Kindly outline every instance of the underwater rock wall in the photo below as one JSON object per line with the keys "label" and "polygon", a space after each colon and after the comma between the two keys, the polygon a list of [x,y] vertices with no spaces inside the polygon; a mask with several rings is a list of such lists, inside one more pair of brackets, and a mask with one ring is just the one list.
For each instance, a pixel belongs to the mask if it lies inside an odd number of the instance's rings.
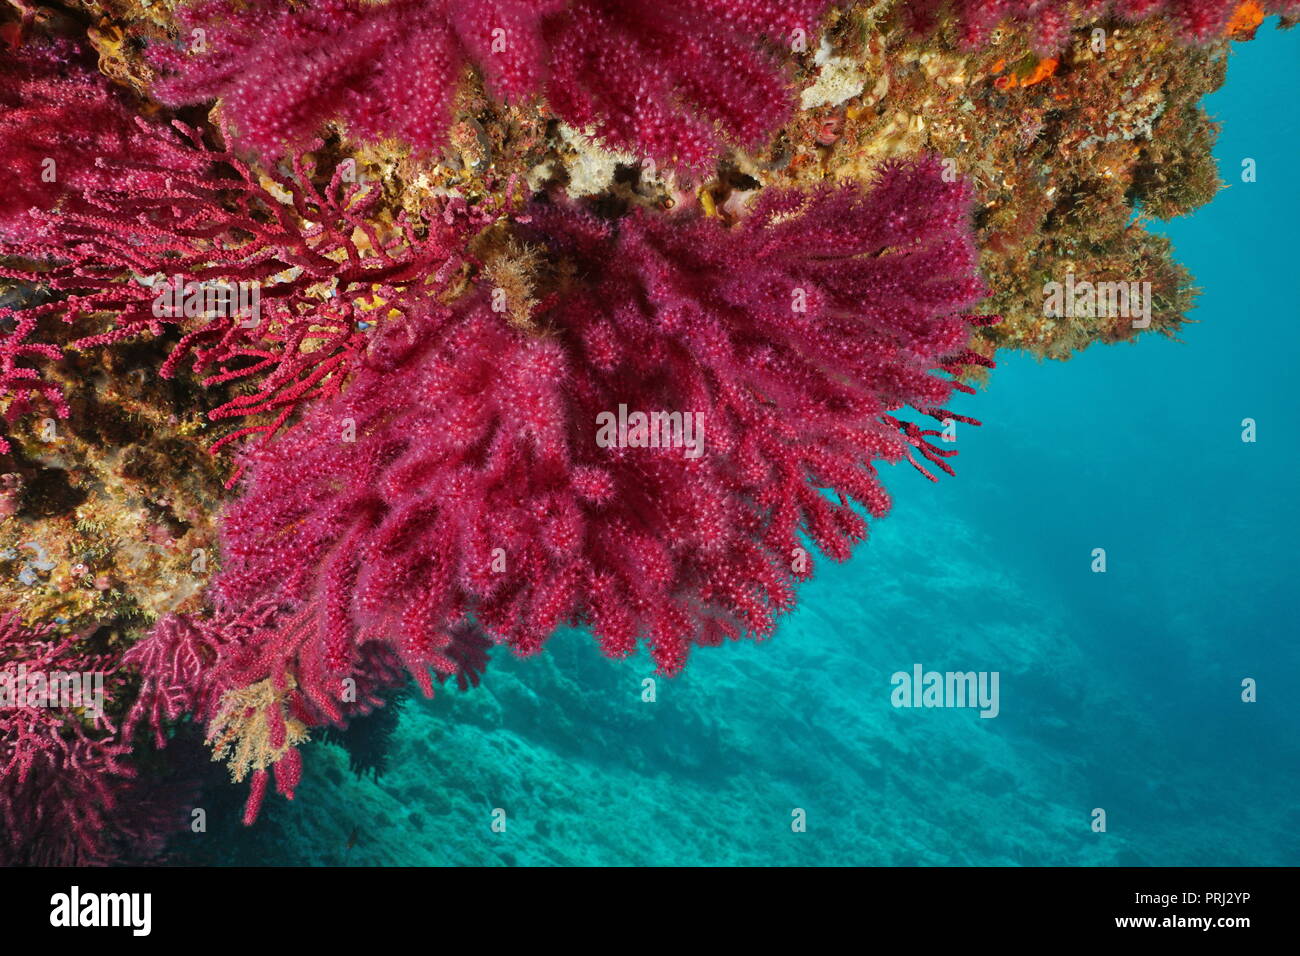
{"label": "underwater rock wall", "polygon": [[[737,0],[663,4],[315,0],[298,4],[100,0],[46,5],[10,0],[0,15],[0,162],[7,184],[0,221],[0,662],[106,671],[104,705],[0,711],[0,861],[86,862],[154,856],[209,779],[202,744],[252,784],[242,818],[253,823],[269,789],[330,805],[321,777],[343,772],[323,737],[369,719],[408,684],[489,684],[463,703],[450,692],[403,708],[376,801],[396,799],[432,760],[461,768],[443,777],[452,813],[491,798],[482,776],[536,758],[513,721],[560,693],[592,722],[645,719],[594,691],[614,694],[607,663],[566,647],[559,659],[525,660],[566,626],[592,630],[610,658],[648,648],[661,676],[680,672],[692,648],[769,635],[797,605],[778,642],[795,646],[818,613],[814,567],[845,560],[892,504],[879,466],[908,461],[928,476],[951,471],[950,430],[979,422],[947,407],[951,397],[995,376],[999,349],[1061,360],[1091,345],[1177,332],[1193,302],[1192,278],[1148,222],[1184,214],[1214,197],[1213,126],[1198,102],[1223,82],[1228,47],[1295,6],[1196,2],[1151,8],[1045,5],[991,23],[983,4]],[[609,449],[587,420],[634,399],[650,412],[706,415],[707,459],[633,429]],[[1095,284],[1148,283],[1142,315],[1044,309],[1045,285],[1077,278]],[[657,723],[648,745],[707,778],[748,759],[719,712],[713,753],[679,753]],[[803,729],[925,751],[925,743],[840,714],[820,714]],[[882,769],[844,766],[850,802],[888,784]],[[686,848],[622,846],[611,828],[609,861],[687,853]],[[171,806],[146,806],[126,794],[153,779]],[[937,823],[927,861],[958,861]],[[399,863],[398,839],[372,835],[370,853]],[[95,821],[87,831],[38,822],[77,817]],[[600,759],[597,743],[573,741],[584,759]],[[1010,789],[987,768],[984,793]],[[1020,808],[1050,826],[1052,807]],[[735,773],[717,786],[757,788]],[[807,700],[795,681],[787,709]]]}

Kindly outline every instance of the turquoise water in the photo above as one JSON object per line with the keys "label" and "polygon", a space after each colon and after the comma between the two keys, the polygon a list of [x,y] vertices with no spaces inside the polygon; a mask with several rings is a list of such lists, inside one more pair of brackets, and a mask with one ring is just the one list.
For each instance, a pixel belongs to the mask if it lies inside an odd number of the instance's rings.
{"label": "turquoise water", "polygon": [[[337,864],[1191,864],[1300,864],[1300,718],[1293,704],[1300,687],[1293,573],[1298,515],[1295,366],[1300,344],[1294,253],[1299,216],[1300,32],[1280,33],[1269,25],[1235,52],[1226,87],[1207,103],[1224,125],[1216,153],[1228,189],[1196,215],[1164,227],[1204,292],[1181,344],[1154,337],[1051,364],[1005,355],[989,389],[957,406],[986,424],[959,434],[958,476],[935,486],[900,468],[888,478],[896,507],[849,564],[822,568],[773,640],[698,652],[682,678],[657,681],[655,702],[642,701],[646,659],[609,663],[582,633],[558,634],[543,657],[520,662],[498,654],[482,688],[410,704],[402,714],[386,775],[358,781],[338,747],[312,744],[297,801],[270,800],[256,829],[228,832],[224,860]],[[984,720],[972,709],[894,708],[889,675],[919,665],[935,670],[999,672],[1000,713]],[[1244,157],[1257,160],[1258,181],[1239,181]],[[1258,442],[1241,442],[1242,419],[1257,420]],[[1092,572],[1093,548],[1106,549],[1107,572]],[[1240,700],[1245,678],[1257,681],[1257,702]],[[1092,830],[1095,808],[1106,811],[1106,832]]]}

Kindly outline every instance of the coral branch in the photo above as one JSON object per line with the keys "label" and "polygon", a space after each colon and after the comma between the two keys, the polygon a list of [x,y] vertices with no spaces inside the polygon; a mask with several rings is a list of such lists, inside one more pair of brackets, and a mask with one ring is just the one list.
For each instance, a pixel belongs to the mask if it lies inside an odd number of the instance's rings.
{"label": "coral branch", "polygon": [[[136,771],[126,760],[131,748],[120,736],[104,705],[121,689],[111,659],[78,650],[79,637],[50,638],[50,627],[25,628],[16,613],[0,614],[0,827],[6,835],[0,842],[0,865],[79,865],[110,863],[126,851],[139,855],[159,843],[159,820],[152,815],[159,809],[148,800],[130,790]],[[86,676],[75,699],[64,700],[73,680]],[[102,698],[96,700],[92,692],[94,675],[99,676]]]}
{"label": "coral branch", "polygon": [[425,152],[445,143],[454,93],[468,63],[480,69],[489,93],[510,103],[544,95],[555,114],[574,127],[590,127],[609,145],[689,168],[701,168],[721,150],[724,141],[753,146],[772,132],[790,111],[790,94],[771,48],[787,49],[798,40],[805,49],[829,0],[390,0],[382,4],[351,0],[318,0],[292,7],[260,0],[251,3],[205,0],[183,9],[182,49],[158,49],[154,60],[174,74],[156,87],[167,103],[195,103],[220,97],[242,139],[268,159],[305,145],[327,120],[338,119],[360,140],[400,139]]}
{"label": "coral branch", "polygon": [[[24,337],[49,319],[101,327],[72,341],[71,348],[88,349],[179,326],[183,335],[160,372],[167,378],[187,359],[211,386],[240,381],[253,386],[208,412],[212,420],[259,417],[216,442],[217,448],[248,436],[273,436],[304,401],[338,391],[370,342],[369,330],[396,311],[382,304],[419,299],[439,292],[459,262],[456,251],[470,218],[463,203],[451,203],[424,222],[400,214],[387,224],[376,220],[382,185],[350,181],[350,168],[341,164],[326,175],[308,158],[296,158],[289,172],[252,170],[230,151],[207,146],[200,131],[175,122],[170,128],[135,117],[103,81],[66,55],[61,79],[44,75],[54,55],[40,47],[24,47],[11,70],[33,78],[24,86],[43,92],[8,121],[13,137],[0,142],[0,166],[27,163],[28,141],[52,124],[79,130],[86,121],[113,127],[118,135],[94,145],[100,151],[92,166],[79,151],[82,137],[68,134],[49,144],[59,163],[78,171],[23,214],[0,221],[0,253],[31,264],[0,266],[0,276],[44,286],[58,295],[54,300],[19,311],[0,307],[0,321],[11,315],[19,324],[0,353],[0,395],[24,388],[57,403],[56,393],[13,360],[20,356],[55,357],[54,346],[24,344]],[[240,311],[209,295],[197,309],[181,302],[211,283],[242,287],[257,309]],[[92,101],[97,109],[84,120],[49,105]]]}
{"label": "coral branch", "polygon": [[[567,621],[585,621],[607,654],[625,656],[644,640],[663,673],[679,672],[692,645],[771,633],[777,616],[794,605],[793,583],[811,572],[801,534],[838,561],[867,533],[855,505],[878,517],[890,506],[873,463],[906,460],[915,449],[938,463],[949,453],[930,450],[919,427],[893,415],[906,406],[937,416],[954,385],[934,371],[976,359],[964,350],[971,325],[960,313],[983,295],[968,227],[969,188],[942,180],[938,160],[886,165],[869,194],[848,187],[764,194],[751,218],[733,231],[703,218],[633,215],[610,223],[567,205],[534,204],[517,234],[551,264],[538,275],[531,321],[522,323],[484,289],[451,307],[437,307],[380,337],[347,393],[316,406],[295,431],[248,455],[249,487],[226,515],[219,601],[234,609],[272,596],[297,610],[263,653],[291,672],[312,707],[329,714],[348,678],[364,670],[362,649],[385,646],[429,689],[429,675],[461,672],[455,632],[470,620],[521,655],[538,651],[553,630]],[[694,417],[702,444],[695,449],[628,431],[625,441],[602,441],[600,423],[621,408]]]}

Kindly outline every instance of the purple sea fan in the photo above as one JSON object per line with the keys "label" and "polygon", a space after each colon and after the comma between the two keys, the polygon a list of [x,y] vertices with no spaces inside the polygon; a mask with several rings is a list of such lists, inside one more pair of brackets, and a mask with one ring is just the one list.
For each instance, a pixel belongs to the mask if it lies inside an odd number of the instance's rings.
{"label": "purple sea fan", "polygon": [[[359,670],[361,649],[384,644],[423,682],[461,670],[457,633],[469,621],[520,654],[534,653],[563,622],[584,622],[609,656],[628,655],[644,640],[662,673],[677,674],[693,645],[772,633],[776,617],[793,605],[793,583],[812,572],[802,536],[835,560],[845,559],[867,528],[854,504],[879,517],[890,505],[874,464],[922,456],[946,469],[947,452],[927,442],[936,432],[895,417],[906,405],[929,416],[967,420],[941,409],[956,386],[944,372],[987,361],[966,350],[972,320],[960,314],[984,295],[969,227],[970,188],[943,180],[937,158],[885,165],[868,193],[851,186],[763,193],[751,216],[735,229],[695,215],[655,216],[638,211],[619,221],[603,221],[570,204],[530,206],[515,239],[537,278],[532,308],[511,310],[500,285],[386,330],[346,393],[314,406],[301,424],[274,443],[249,452],[246,493],[223,516],[224,567],[215,587],[220,605],[237,609],[272,596],[293,611],[291,625],[267,634],[265,657],[292,674],[296,691],[322,713],[335,708],[345,678]],[[679,431],[663,423],[654,435],[633,413],[678,415]],[[622,431],[609,423],[625,411],[632,426]]]}
{"label": "purple sea fan", "polygon": [[[57,388],[40,380],[35,364],[58,356],[58,348],[41,340],[41,330],[54,320],[79,325],[84,334],[69,343],[75,348],[92,348],[177,326],[183,335],[160,370],[165,378],[189,360],[210,386],[238,380],[254,385],[207,413],[214,420],[261,415],[261,420],[224,435],[213,448],[252,435],[268,437],[280,429],[301,403],[339,388],[371,338],[368,331],[389,311],[377,307],[435,294],[460,263],[458,252],[466,232],[479,226],[463,205],[449,203],[426,218],[400,215],[381,223],[382,185],[356,181],[355,166],[320,169],[311,157],[295,157],[288,170],[256,171],[226,149],[210,145],[198,129],[146,121],[67,47],[49,48],[27,45],[4,68],[15,81],[14,111],[1,120],[0,169],[35,170],[29,140],[52,150],[57,169],[68,171],[46,189],[27,188],[21,213],[0,204],[0,258],[0,276],[49,290],[40,303],[23,308],[0,307],[0,400],[9,400],[9,418],[39,395],[65,414]],[[199,290],[238,289],[257,300],[256,311],[205,305],[198,314],[182,313],[179,295],[165,302],[169,282]]]}
{"label": "purple sea fan", "polygon": [[108,704],[121,688],[110,660],[78,650],[79,637],[50,638],[49,627],[24,628],[16,612],[0,614],[0,834],[0,865],[81,865],[113,862],[124,852],[142,856],[158,849],[155,829],[161,814],[167,814],[169,827],[176,825],[176,807],[163,807],[134,790],[135,770],[127,760],[131,751],[108,713]]}
{"label": "purple sea fan", "polygon": [[[40,371],[28,362],[56,361],[63,355],[57,346],[27,341],[37,325],[35,316],[20,316],[9,333],[0,330],[0,417],[7,421],[13,421],[29,410],[35,398],[40,398],[59,418],[67,418],[71,412],[62,390],[56,383],[43,380]],[[0,434],[0,454],[8,453],[12,447],[4,435]]]}
{"label": "purple sea fan", "polygon": [[[218,741],[239,742],[228,749],[253,753],[255,758],[231,765],[238,779],[251,775],[251,789],[244,820],[251,824],[257,816],[272,774],[279,792],[291,799],[301,774],[301,753],[294,748],[308,729],[326,723],[343,725],[384,705],[384,694],[403,682],[402,664],[386,644],[370,643],[361,649],[354,662],[352,691],[320,708],[298,690],[291,666],[302,639],[312,633],[304,617],[296,618],[273,599],[262,599],[235,611],[224,609],[210,618],[170,615],[161,619],[150,634],[124,654],[122,664],[138,673],[142,684],[123,725],[122,740],[132,741],[139,726],[148,730],[157,748],[166,747],[170,728],[187,716],[195,720],[216,744],[214,757],[224,757]],[[445,656],[461,688],[476,684],[486,663],[486,640],[472,627],[453,628]],[[248,688],[260,688],[260,712],[271,720],[259,725],[256,707],[249,706]],[[299,740],[289,740],[289,727],[300,728]],[[256,729],[268,730],[276,728],[258,741]]]}
{"label": "purple sea fan", "polygon": [[83,193],[110,185],[115,173],[96,164],[97,158],[128,156],[140,152],[145,137],[102,76],[94,78],[94,59],[72,41],[32,39],[0,56],[0,173],[6,186],[0,193],[0,236],[14,242],[39,230],[39,223],[28,216],[30,209],[48,211],[61,204],[84,212]]}
{"label": "purple sea fan", "polygon": [[240,617],[215,621],[170,614],[160,619],[147,637],[135,644],[123,655],[122,664],[139,671],[141,683],[123,726],[123,738],[131,741],[139,725],[147,726],[158,749],[166,747],[166,726],[188,714],[205,719],[215,712],[220,696],[226,689],[221,679],[223,658],[229,656],[230,649],[239,646],[247,633],[255,630],[258,620],[267,618],[266,607],[252,608]]}
{"label": "purple sea fan", "polygon": [[688,168],[700,168],[718,153],[724,141],[753,146],[784,122],[791,108],[789,88],[773,53],[800,40],[807,44],[830,0],[386,0],[316,0],[292,7],[267,0],[202,0],[182,9],[182,50],[158,49],[153,58],[173,74],[157,85],[156,94],[169,103],[193,103],[220,97],[235,128],[247,144],[272,159],[312,138],[325,120],[342,119],[352,135],[364,140],[399,139],[424,152],[444,143],[454,94],[467,64],[480,69],[489,94],[512,104],[542,94],[558,117],[576,127],[591,127],[605,143]]}
{"label": "purple sea fan", "polygon": [[[85,200],[87,194],[113,188],[115,173],[96,162],[101,157],[130,157],[140,154],[147,139],[117,95],[93,71],[93,59],[70,40],[31,40],[0,56],[0,175],[5,185],[0,192],[0,255],[19,253],[47,241],[48,215],[57,209],[60,215],[94,213],[97,209]],[[60,387],[42,376],[41,367],[62,357],[59,347],[40,340],[40,310],[12,313],[14,303],[41,297],[13,291],[0,299],[0,415],[10,423],[33,407],[37,398],[59,417],[67,417],[69,409]],[[0,434],[0,454],[9,451],[9,442]]]}

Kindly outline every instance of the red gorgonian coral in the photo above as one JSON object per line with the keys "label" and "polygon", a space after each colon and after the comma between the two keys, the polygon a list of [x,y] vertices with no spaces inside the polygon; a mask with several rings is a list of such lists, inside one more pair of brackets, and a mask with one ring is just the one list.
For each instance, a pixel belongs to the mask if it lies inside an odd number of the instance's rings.
{"label": "red gorgonian coral", "polygon": [[[402,662],[429,691],[431,675],[459,674],[464,668],[463,628],[472,625],[521,654],[535,653],[558,625],[584,622],[609,656],[627,656],[644,639],[662,673],[678,673],[692,646],[772,633],[776,617],[794,604],[793,583],[812,572],[802,535],[838,561],[867,533],[855,504],[878,517],[890,506],[874,465],[922,455],[941,465],[949,452],[927,443],[936,432],[895,417],[906,405],[935,418],[961,418],[940,408],[956,386],[945,373],[985,360],[965,350],[972,320],[960,314],[984,295],[968,224],[970,189],[944,179],[937,158],[884,165],[869,193],[850,187],[763,193],[751,216],[733,230],[694,215],[597,218],[570,204],[530,206],[514,237],[538,279],[537,302],[525,318],[504,310],[499,288],[481,288],[450,307],[434,306],[384,330],[346,393],[315,405],[302,422],[275,442],[249,451],[246,492],[223,515],[224,566],[215,586],[219,608],[240,609],[270,599],[284,604],[283,625],[265,630],[260,675],[291,694],[294,706],[327,720],[376,644]],[[621,432],[609,420],[625,413],[633,426]]]}
{"label": "red gorgonian coral", "polygon": [[0,614],[0,832],[0,865],[80,865],[113,862],[128,845],[141,854],[157,848],[159,834],[150,830],[158,822],[143,805],[129,809],[122,807],[136,772],[126,759],[131,751],[106,709],[120,687],[111,658],[80,651],[78,636],[50,638],[50,628],[25,628],[16,613]]}
{"label": "red gorgonian coral", "polygon": [[0,237],[17,243],[39,227],[28,215],[29,209],[50,210],[61,204],[85,212],[87,207],[78,200],[83,194],[112,185],[114,173],[97,164],[98,157],[125,157],[140,152],[144,137],[119,97],[93,70],[93,59],[74,43],[58,39],[27,42],[0,57],[0,173],[6,186],[0,193]]}
{"label": "red gorgonian coral", "polygon": [[[90,70],[90,61],[78,46],[65,39],[26,43],[0,57],[0,172],[6,187],[0,191],[0,254],[12,253],[34,240],[44,227],[39,212],[59,208],[84,214],[92,212],[83,195],[112,185],[113,174],[95,163],[99,156],[125,157],[138,153],[144,138],[117,96]],[[60,386],[42,378],[41,365],[60,359],[61,348],[39,340],[39,313],[13,311],[19,299],[34,297],[9,294],[0,303],[0,407],[6,420],[13,421],[33,407],[38,398],[59,417],[67,417],[68,408]],[[0,434],[0,454],[9,450],[9,442]]]}
{"label": "red gorgonian coral", "polygon": [[[13,321],[13,328],[7,332],[0,328],[0,401],[3,420],[12,422],[30,410],[38,397],[60,418],[68,417],[70,409],[62,390],[58,384],[43,379],[38,366],[43,362],[57,361],[62,355],[61,349],[51,344],[28,341],[37,325],[37,317],[24,314]],[[11,447],[4,435],[0,433],[0,454],[9,452]]]}
{"label": "red gorgonian coral", "polygon": [[[245,812],[245,823],[256,820],[272,772],[279,792],[291,800],[301,775],[301,753],[292,747],[290,727],[310,728],[326,723],[340,727],[385,705],[384,695],[406,681],[401,663],[389,646],[373,642],[360,649],[351,675],[352,682],[324,711],[298,691],[291,667],[301,640],[312,633],[305,614],[296,618],[274,600],[262,599],[237,610],[223,610],[210,618],[169,615],[160,620],[151,633],[125,653],[121,663],[140,675],[141,685],[123,726],[122,738],[130,742],[139,726],[148,729],[157,748],[166,747],[169,727],[188,716],[204,727],[211,742],[249,735],[248,724],[266,720],[262,751],[238,770],[238,778],[249,775],[252,788]],[[454,675],[462,689],[477,684],[487,661],[488,642],[472,627],[453,628],[445,655],[453,671],[438,674],[440,681]],[[262,694],[248,695],[249,687],[259,687]],[[250,753],[258,746],[256,741],[246,742]],[[226,757],[218,745],[216,757]]]}
{"label": "red gorgonian coral", "polygon": [[828,0],[386,0],[315,0],[292,7],[272,0],[202,0],[183,9],[180,49],[158,49],[154,60],[174,74],[157,85],[156,93],[168,103],[192,103],[218,98],[244,142],[270,158],[308,142],[326,120],[342,119],[351,135],[361,140],[399,139],[424,152],[444,143],[455,92],[468,64],[481,70],[488,93],[511,104],[543,94],[556,115],[575,128],[591,128],[605,144],[692,169],[703,167],[727,141],[752,147],[780,125],[791,111],[790,92],[773,51],[807,46]]}
{"label": "red gorgonian coral", "polygon": [[[209,145],[201,132],[178,123],[170,127],[135,117],[120,95],[66,47],[28,45],[19,50],[5,70],[16,82],[15,111],[4,119],[0,167],[19,172],[21,202],[7,205],[0,223],[0,276],[50,289],[48,300],[25,308],[0,308],[0,329],[15,324],[0,343],[0,396],[21,399],[40,393],[62,413],[57,389],[42,382],[29,361],[54,358],[58,349],[39,340],[42,326],[55,320],[79,326],[69,345],[84,350],[177,327],[183,334],[160,371],[166,377],[188,359],[209,386],[242,379],[256,384],[207,413],[214,420],[266,413],[263,420],[224,435],[213,448],[251,434],[271,436],[301,403],[339,388],[382,317],[381,303],[433,295],[461,263],[458,250],[471,219],[463,203],[451,202],[425,220],[400,215],[385,223],[374,216],[382,200],[382,184],[359,182],[355,167],[343,163],[323,172],[311,158],[295,157],[289,172],[253,170],[229,151]],[[65,172],[37,189],[40,169],[32,143]],[[255,311],[232,308],[235,288],[257,303]],[[168,285],[184,284],[192,293],[166,298]],[[201,308],[182,308],[182,299]]]}
{"label": "red gorgonian coral", "polygon": [[[1033,30],[1035,48],[1044,55],[1058,51],[1065,44],[1074,23],[1108,14],[1128,22],[1140,22],[1154,16],[1163,16],[1173,23],[1179,36],[1190,43],[1203,43],[1222,35],[1241,0],[1060,0],[908,0],[902,11],[905,20],[918,33],[930,32],[947,12],[956,20],[959,38],[967,48],[982,45],[997,26],[1006,22],[1028,26]],[[1290,16],[1300,15],[1300,0],[1259,0],[1260,8],[1268,13]]]}

